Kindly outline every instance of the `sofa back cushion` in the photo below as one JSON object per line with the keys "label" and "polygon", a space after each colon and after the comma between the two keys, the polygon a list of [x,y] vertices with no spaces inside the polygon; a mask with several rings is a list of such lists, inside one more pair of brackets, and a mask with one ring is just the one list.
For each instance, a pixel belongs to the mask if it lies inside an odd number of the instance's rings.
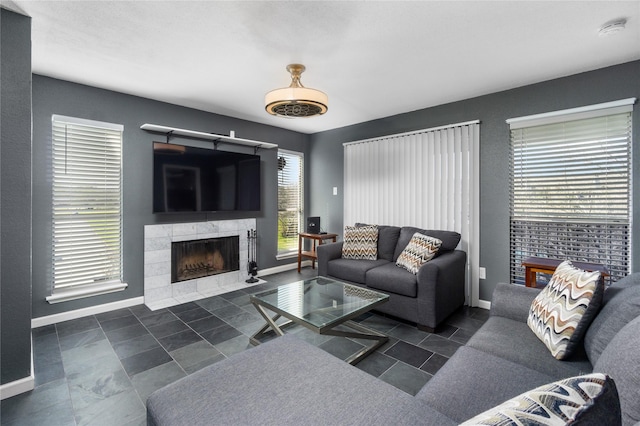
{"label": "sofa back cushion", "polygon": [[609,343],[618,332],[627,324],[632,320],[640,315],[640,272],[629,275],[610,286],[605,290],[603,300],[603,306],[598,314],[595,318],[585,334],[584,344],[587,355],[591,363],[595,365],[598,359]]}
{"label": "sofa back cushion", "polygon": [[[400,234],[401,228],[396,226],[378,225],[378,245],[377,249],[378,253],[378,259],[382,259],[390,261],[394,258],[394,253]],[[367,226],[366,224],[360,223],[356,223],[355,226]]]}
{"label": "sofa back cushion", "polygon": [[615,382],[619,394],[623,425],[634,425],[640,422],[640,317],[637,317],[621,329],[611,340],[594,365],[594,372],[603,373],[612,377]]}
{"label": "sofa back cushion", "polygon": [[401,228],[399,237],[396,244],[393,257],[391,260],[395,262],[408,244],[413,236],[417,232],[432,237],[436,238],[442,241],[442,243],[439,249],[437,256],[445,252],[454,250],[457,246],[460,240],[461,236],[459,233],[451,231],[435,230],[426,230],[414,227],[404,227]]}

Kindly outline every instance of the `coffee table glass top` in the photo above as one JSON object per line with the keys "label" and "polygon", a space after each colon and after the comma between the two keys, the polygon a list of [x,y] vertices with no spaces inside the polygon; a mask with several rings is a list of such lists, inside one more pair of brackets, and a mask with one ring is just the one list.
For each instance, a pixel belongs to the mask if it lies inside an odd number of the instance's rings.
{"label": "coffee table glass top", "polygon": [[277,313],[284,313],[288,317],[293,317],[314,327],[321,328],[327,327],[337,322],[341,322],[359,315],[388,300],[389,296],[385,294],[323,277],[318,277],[281,286],[275,289],[256,294],[251,296],[251,302],[259,304]]}

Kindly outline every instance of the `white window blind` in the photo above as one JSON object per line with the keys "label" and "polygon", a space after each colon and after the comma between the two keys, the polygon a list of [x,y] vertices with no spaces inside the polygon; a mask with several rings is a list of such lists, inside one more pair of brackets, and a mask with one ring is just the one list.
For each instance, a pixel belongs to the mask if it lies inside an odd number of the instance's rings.
{"label": "white window blind", "polygon": [[281,256],[297,252],[298,244],[298,233],[302,230],[302,226],[304,214],[304,200],[303,196],[304,190],[304,184],[303,180],[304,170],[304,158],[302,153],[284,150],[278,150],[278,243],[277,254]]}
{"label": "white window blind", "polygon": [[467,303],[477,306],[479,291],[479,151],[480,125],[478,121],[473,121],[361,141],[344,143],[344,225],[352,225],[357,222],[382,225],[413,226],[425,229],[450,230],[461,234],[460,249],[467,253],[469,272],[466,276],[467,284]]}
{"label": "white window blind", "polygon": [[53,284],[52,295],[46,299],[52,303],[121,290],[127,286],[122,283],[122,207],[121,185],[122,139],[123,126],[119,125],[59,116],[52,116],[52,171],[53,175],[52,222],[52,246]]}
{"label": "white window blind", "polygon": [[524,283],[523,260],[530,256],[555,258],[602,264],[609,269],[611,282],[630,273],[631,245],[631,219],[630,215],[631,191],[631,105],[620,108],[593,108],[586,114],[555,114],[551,120],[533,119],[528,127],[526,120],[519,120],[515,124],[511,123],[511,229],[510,234],[511,282]]}

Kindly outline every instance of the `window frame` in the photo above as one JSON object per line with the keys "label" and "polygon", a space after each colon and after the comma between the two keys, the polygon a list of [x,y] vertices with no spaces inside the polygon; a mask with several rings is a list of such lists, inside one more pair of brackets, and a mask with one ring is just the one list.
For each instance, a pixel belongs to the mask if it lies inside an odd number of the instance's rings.
{"label": "window frame", "polygon": [[[45,298],[50,304],[125,290],[128,285],[123,280],[123,245],[122,230],[123,199],[122,170],[124,129],[123,125],[52,114],[51,157],[52,200],[51,225],[51,295]],[[87,262],[94,266],[94,276],[81,272]],[[72,168],[78,173],[71,173]],[[72,237],[64,241],[67,236]]]}
{"label": "window frame", "polygon": [[[303,231],[304,211],[304,153],[302,152],[283,149],[278,149],[277,154],[277,192],[278,190],[277,210],[276,259],[280,260],[297,256],[298,244],[298,233]],[[296,209],[296,218],[297,222],[295,231],[290,231],[288,236],[281,236],[282,219],[280,214],[284,211],[280,208],[282,201],[282,190],[281,179],[285,178],[284,171],[280,169],[280,158],[284,156],[285,160],[288,158],[296,158],[298,161],[297,175],[298,185],[296,196],[298,205],[293,207],[289,207],[287,211],[293,211],[290,209]],[[289,245],[283,247],[284,238],[288,238]]]}
{"label": "window frame", "polygon": [[[524,284],[524,268],[520,263],[529,256],[548,257],[603,264],[610,270],[609,282],[613,282],[632,271],[632,189],[633,105],[636,99],[632,98],[607,103],[506,120],[510,127],[510,216],[509,220],[510,270],[511,283]],[[569,153],[578,144],[583,144],[590,149],[578,150],[584,157],[583,161],[576,161],[575,152],[572,157]],[[550,201],[540,195],[545,191],[555,191]],[[528,143],[535,146],[528,155],[522,145]],[[558,147],[555,154],[543,148]],[[588,206],[581,213],[575,206]],[[559,167],[563,168],[564,177],[559,177]],[[576,176],[576,170],[585,174]],[[563,163],[562,155],[568,156]],[[624,140],[623,145],[615,140]],[[592,193],[595,197],[585,197]],[[621,181],[625,186],[621,190]]]}

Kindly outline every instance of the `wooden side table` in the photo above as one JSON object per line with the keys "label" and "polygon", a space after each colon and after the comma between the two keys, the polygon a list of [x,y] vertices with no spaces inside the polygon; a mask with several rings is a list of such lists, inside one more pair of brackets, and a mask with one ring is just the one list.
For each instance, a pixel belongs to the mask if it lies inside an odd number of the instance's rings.
{"label": "wooden side table", "polygon": [[[322,245],[324,240],[332,239],[332,242],[336,242],[338,234],[331,233],[321,234],[303,233],[299,233],[298,249],[297,268],[299,274],[301,270],[301,263],[303,257],[310,258],[312,259],[312,268],[315,269],[315,262],[317,258],[316,245]],[[303,247],[304,239],[311,239],[313,242],[311,251],[303,251]]]}
{"label": "wooden side table", "polygon": [[[563,261],[557,259],[534,257],[529,257],[523,260],[522,264],[525,268],[525,283],[526,287],[536,287],[537,280],[536,276],[537,272],[549,274],[553,274],[558,266]],[[575,267],[589,272],[600,271],[603,278],[609,276],[608,270],[604,265],[598,264],[572,261],[572,263]]]}

